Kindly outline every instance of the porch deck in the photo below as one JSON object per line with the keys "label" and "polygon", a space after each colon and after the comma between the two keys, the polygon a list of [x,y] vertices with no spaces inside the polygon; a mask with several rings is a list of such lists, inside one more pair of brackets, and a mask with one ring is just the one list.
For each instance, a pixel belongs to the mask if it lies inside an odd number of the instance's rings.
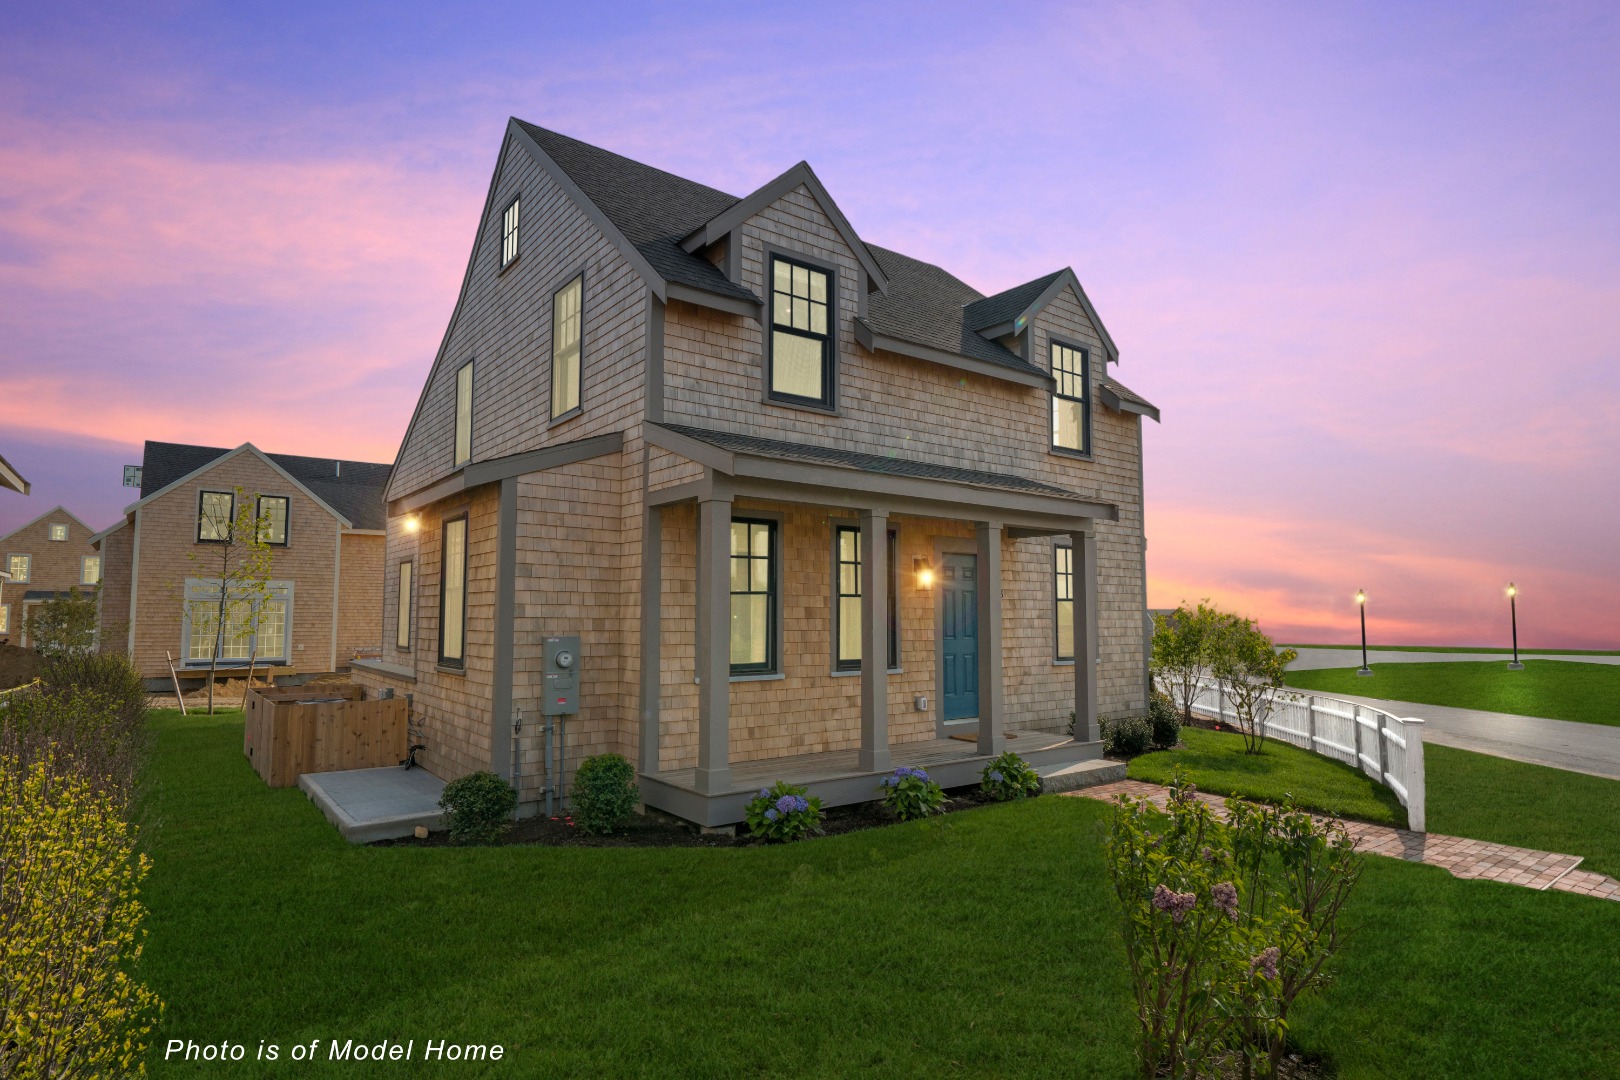
{"label": "porch deck", "polygon": [[[879,782],[889,771],[864,772],[859,769],[857,750],[851,749],[731,763],[731,785],[726,792],[706,794],[697,790],[695,768],[664,770],[639,777],[645,804],[706,826],[730,825],[744,820],[744,806],[761,789],[781,780],[806,787],[828,807],[871,801],[879,796]],[[1065,733],[1023,730],[1009,733],[1007,746],[1043,773],[1062,769],[1067,786],[1085,786],[1076,780],[1091,778],[1070,769],[1080,763],[1097,763],[1096,783],[1115,779],[1113,763],[1102,762],[1101,742],[1078,743]],[[943,738],[891,745],[890,752],[895,766],[923,767],[935,781],[948,788],[976,784],[989,757],[979,753],[975,742]]]}

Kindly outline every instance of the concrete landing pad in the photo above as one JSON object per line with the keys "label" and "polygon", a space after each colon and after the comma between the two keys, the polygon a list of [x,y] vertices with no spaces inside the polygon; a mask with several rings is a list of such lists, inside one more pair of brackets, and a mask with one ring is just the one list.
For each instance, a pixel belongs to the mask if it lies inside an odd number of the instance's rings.
{"label": "concrete landing pad", "polygon": [[1126,767],[1124,763],[1101,759],[1072,763],[1056,763],[1048,765],[1036,765],[1035,770],[1042,780],[1042,790],[1047,793],[1067,792],[1100,784],[1124,780],[1126,776]]}
{"label": "concrete landing pad", "polygon": [[298,785],[351,844],[410,836],[418,825],[434,830],[444,828],[438,802],[446,783],[421,768],[406,769],[396,766],[300,775]]}

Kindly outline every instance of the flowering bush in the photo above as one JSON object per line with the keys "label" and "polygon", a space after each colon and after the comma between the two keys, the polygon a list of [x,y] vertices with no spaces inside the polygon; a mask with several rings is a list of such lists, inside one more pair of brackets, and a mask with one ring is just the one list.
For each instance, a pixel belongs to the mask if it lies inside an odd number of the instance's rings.
{"label": "flowering bush", "polygon": [[746,820],[751,832],[771,841],[791,841],[800,839],[807,835],[821,832],[822,804],[818,797],[807,795],[807,789],[779,781],[772,787],[762,789],[746,806]]}
{"label": "flowering bush", "polygon": [[981,774],[981,791],[998,801],[1008,801],[1038,794],[1041,788],[1040,779],[1034,770],[1016,753],[1008,751],[989,762]]}
{"label": "flowering bush", "polygon": [[943,789],[930,779],[924,769],[901,766],[881,782],[883,806],[900,821],[913,820],[944,811],[945,796]]}

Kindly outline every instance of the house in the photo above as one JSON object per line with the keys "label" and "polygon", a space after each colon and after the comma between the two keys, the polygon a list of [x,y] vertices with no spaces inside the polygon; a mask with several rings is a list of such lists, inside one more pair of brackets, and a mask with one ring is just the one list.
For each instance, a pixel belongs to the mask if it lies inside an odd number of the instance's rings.
{"label": "house", "polygon": [[265,612],[255,620],[237,612],[227,626],[220,667],[245,667],[250,657],[280,679],[343,670],[358,652],[376,652],[384,547],[383,492],[389,465],[263,452],[249,442],[232,449],[150,441],[144,444],[139,500],[127,507],[121,520],[91,537],[105,571],[99,613],[102,649],[124,649],[149,683],[168,682],[171,656],[180,672],[198,678],[208,668],[217,637],[207,617],[220,589],[219,540],[224,528],[241,511],[243,498],[253,500],[254,517],[264,519],[272,563]]}
{"label": "house", "polygon": [[[1036,764],[1099,758],[1098,717],[1147,711],[1141,423],[1158,411],[1112,376],[1118,350],[1073,272],[1064,268],[988,297],[939,267],[866,243],[804,162],[741,199],[513,118],[506,130],[454,312],[420,396],[390,479],[382,661],[356,663],[353,676],[374,692],[411,693],[427,767],[446,780],[479,768],[518,778],[525,802],[562,787],[582,756],[616,750],[637,763],[645,803],[708,826],[735,822],[762,782],[805,782],[831,805],[871,799],[891,766],[924,764],[946,784],[975,782],[988,757],[1011,747]],[[542,711],[557,708],[563,756],[547,770]],[[577,634],[578,660],[568,668],[548,661]]]}
{"label": "house", "polygon": [[36,606],[76,588],[86,592],[93,591],[101,578],[100,557],[90,543],[94,530],[60,505],[0,538],[0,558],[6,577],[0,584],[0,636],[26,648],[28,644],[28,616]]}

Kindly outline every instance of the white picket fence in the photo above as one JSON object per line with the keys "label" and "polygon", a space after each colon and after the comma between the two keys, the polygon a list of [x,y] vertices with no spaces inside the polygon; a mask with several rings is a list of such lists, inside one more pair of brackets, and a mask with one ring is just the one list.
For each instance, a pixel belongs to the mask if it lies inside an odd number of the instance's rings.
{"label": "white picket fence", "polygon": [[[1354,766],[1392,790],[1407,810],[1410,830],[1425,832],[1425,778],[1422,734],[1424,721],[1419,718],[1404,718],[1352,701],[1279,689],[1262,720],[1267,736]],[[1237,718],[1217,680],[1201,680],[1194,704],[1195,710],[1234,726]]]}

